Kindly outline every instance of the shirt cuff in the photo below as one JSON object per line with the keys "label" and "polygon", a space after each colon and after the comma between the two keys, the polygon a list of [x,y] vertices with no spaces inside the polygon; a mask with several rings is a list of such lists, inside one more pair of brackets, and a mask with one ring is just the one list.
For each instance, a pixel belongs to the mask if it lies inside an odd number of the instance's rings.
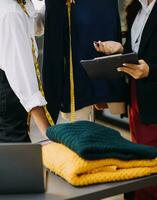
{"label": "shirt cuff", "polygon": [[40,91],[39,91],[34,94],[28,99],[24,100],[20,100],[21,103],[27,112],[30,112],[33,108],[38,107],[45,106],[47,103],[45,99],[42,95]]}

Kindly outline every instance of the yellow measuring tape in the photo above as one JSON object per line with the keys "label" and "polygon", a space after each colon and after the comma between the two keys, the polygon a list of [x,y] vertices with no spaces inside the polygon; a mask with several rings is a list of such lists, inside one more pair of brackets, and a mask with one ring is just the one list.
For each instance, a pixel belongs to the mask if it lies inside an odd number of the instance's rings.
{"label": "yellow measuring tape", "polygon": [[[72,51],[72,47],[71,30],[71,4],[69,0],[68,0],[67,4],[68,10],[69,28],[69,36],[70,52],[70,90],[71,106],[70,104],[71,113],[70,122],[75,121],[76,116],[75,115],[75,95],[74,90],[75,92],[74,85],[73,67]],[[33,55],[35,68],[38,81],[39,88],[43,96],[45,96],[44,93],[43,87],[42,85],[41,76],[39,64],[35,53],[35,46],[33,38],[32,40],[32,53]],[[54,125],[54,122],[45,105],[44,107],[45,113],[48,120],[50,124],[50,125]],[[25,6],[22,0],[17,0],[24,12],[29,16],[29,15]]]}
{"label": "yellow measuring tape", "polygon": [[69,26],[69,42],[70,46],[69,44],[70,48],[70,91],[71,103],[70,108],[71,106],[71,116],[70,120],[73,121],[75,121],[76,117],[75,108],[75,95],[74,80],[73,64],[72,46],[72,42],[71,31],[71,5],[70,0],[68,0],[67,4],[68,8],[68,12]]}
{"label": "yellow measuring tape", "polygon": [[[41,75],[38,61],[35,53],[35,48],[34,41],[32,38],[32,50],[34,61],[35,68],[38,81],[39,88],[43,96],[45,96],[42,83],[41,79]],[[45,113],[48,120],[50,124],[50,125],[54,125],[54,122],[51,116],[46,107],[45,105],[44,107]]]}
{"label": "yellow measuring tape", "polygon": [[[34,62],[36,73],[36,74],[38,81],[39,88],[43,96],[45,96],[44,93],[43,87],[42,85],[41,76],[39,64],[36,56],[35,50],[35,46],[33,38],[32,39],[32,51]],[[54,125],[54,122],[51,116],[46,107],[45,105],[44,107],[45,113],[48,120],[50,124],[50,125]],[[23,10],[27,15],[28,17],[29,15],[25,6],[25,5],[22,0],[18,0],[19,5],[20,5]],[[30,120],[30,114],[28,117],[28,124]]]}
{"label": "yellow measuring tape", "polygon": [[27,15],[28,17],[29,15],[26,8],[23,0],[17,0],[17,1],[23,10]]}

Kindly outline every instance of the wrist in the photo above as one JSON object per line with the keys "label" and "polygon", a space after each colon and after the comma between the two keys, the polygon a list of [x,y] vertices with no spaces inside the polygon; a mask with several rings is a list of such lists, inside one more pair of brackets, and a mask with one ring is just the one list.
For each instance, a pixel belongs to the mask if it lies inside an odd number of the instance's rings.
{"label": "wrist", "polygon": [[42,140],[38,142],[37,143],[37,144],[46,145],[52,143],[50,142],[53,142],[48,139],[43,139],[45,140]]}

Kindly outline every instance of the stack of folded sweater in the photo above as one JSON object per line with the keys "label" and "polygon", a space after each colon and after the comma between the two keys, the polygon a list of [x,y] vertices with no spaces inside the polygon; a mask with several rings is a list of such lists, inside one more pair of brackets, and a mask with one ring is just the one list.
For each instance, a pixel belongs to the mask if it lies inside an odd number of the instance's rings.
{"label": "stack of folded sweater", "polygon": [[47,135],[53,142],[47,145],[42,147],[43,153],[43,157],[44,165],[56,174],[62,177],[67,181],[73,185],[77,186],[81,186],[99,183],[128,180],[131,179],[150,175],[157,172],[157,149],[143,145],[134,144],[125,139],[121,137],[120,133],[114,130],[92,122],[84,121],[77,122],[57,125],[49,128],[47,131]]}

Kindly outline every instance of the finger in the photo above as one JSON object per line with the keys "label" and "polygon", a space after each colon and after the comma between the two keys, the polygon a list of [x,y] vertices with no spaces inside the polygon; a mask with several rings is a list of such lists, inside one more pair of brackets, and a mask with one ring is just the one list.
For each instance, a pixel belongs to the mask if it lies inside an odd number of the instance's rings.
{"label": "finger", "polygon": [[119,53],[123,51],[122,45],[120,43],[109,41],[111,42],[105,42],[105,46],[106,46],[107,53],[111,54],[115,53]]}
{"label": "finger", "polygon": [[139,64],[145,64],[147,63],[143,60],[139,60],[139,62],[138,60]]}
{"label": "finger", "polygon": [[143,64],[143,61],[140,62],[142,63],[137,65],[133,64],[123,64],[123,66],[131,69],[134,70],[138,71],[139,74],[141,72],[142,73],[145,69],[145,65],[146,65],[145,60]]}
{"label": "finger", "polygon": [[96,51],[100,52],[100,48],[94,43],[93,42],[94,48],[95,46]]}
{"label": "finger", "polygon": [[117,68],[118,73],[119,72],[123,72],[126,73],[136,79],[137,79],[137,72],[133,69],[125,67],[121,67]]}
{"label": "finger", "polygon": [[110,45],[106,45],[108,44],[105,42],[101,42],[99,46],[100,46],[100,50],[106,54],[108,55],[112,54],[113,51]]}
{"label": "finger", "polygon": [[106,42],[103,42],[102,44],[103,52],[105,52],[105,54],[109,55],[113,53],[113,49],[111,45]]}
{"label": "finger", "polygon": [[101,42],[99,42],[99,47],[100,51],[105,53],[106,52],[105,49],[106,51],[104,44]]}
{"label": "finger", "polygon": [[124,63],[123,66],[131,69],[136,69],[140,66],[136,64]]}
{"label": "finger", "polygon": [[105,49],[105,53],[106,55],[110,55],[114,53],[113,49]]}

